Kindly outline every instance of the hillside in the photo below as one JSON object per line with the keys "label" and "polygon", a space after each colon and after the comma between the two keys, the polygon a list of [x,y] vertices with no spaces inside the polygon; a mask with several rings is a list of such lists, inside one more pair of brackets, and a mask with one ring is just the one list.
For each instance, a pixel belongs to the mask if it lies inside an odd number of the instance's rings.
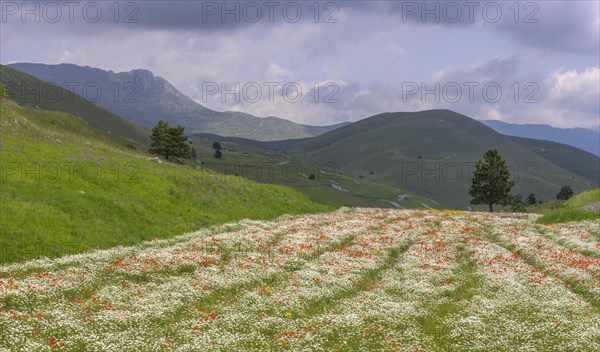
{"label": "hillside", "polygon": [[512,124],[496,120],[482,120],[481,122],[486,125],[501,133],[512,136],[544,140],[570,145],[596,155],[600,157],[600,135],[598,132],[582,128],[558,128],[547,125],[539,124]]}
{"label": "hillside", "polygon": [[536,215],[505,214],[447,211],[406,211],[379,209],[344,209],[329,213],[286,217],[271,221],[241,221],[172,238],[63,258],[0,266],[0,324],[0,345],[12,351],[43,351],[62,348],[69,351],[315,351],[599,351],[600,301],[598,274],[600,265],[599,220],[548,226],[535,224]]}
{"label": "hillside", "polygon": [[596,180],[600,180],[600,158],[593,154],[569,145],[544,140],[515,137],[511,137],[514,141],[533,152],[539,156],[548,160],[557,165],[591,181]]}
{"label": "hillside", "polygon": [[91,103],[80,96],[62,88],[36,78],[32,76],[0,64],[0,82],[5,85],[8,97],[22,105],[37,109],[66,112],[82,120],[90,126],[140,144],[149,144],[148,132],[142,128],[124,120],[120,117]]}
{"label": "hillside", "polygon": [[[243,176],[260,183],[277,184],[292,188],[306,195],[318,203],[337,207],[344,206],[406,208],[422,208],[424,203],[427,207],[440,208],[441,205],[424,198],[404,188],[380,183],[375,183],[365,179],[358,179],[354,176],[340,173],[336,165],[331,163],[312,163],[299,157],[289,150],[308,139],[300,139],[264,142],[232,137],[224,137],[207,134],[193,134],[190,138],[197,153],[196,161],[204,169],[214,171],[228,177]],[[223,159],[215,159],[212,145],[217,140],[222,146]]]}
{"label": "hillside", "polygon": [[269,151],[278,150],[283,151],[290,150],[308,140],[308,138],[293,139],[269,141],[259,141],[246,138],[221,136],[215,134],[203,133],[191,134],[189,138],[200,139],[211,141],[217,141],[255,150],[264,151]]}
{"label": "hillside", "polygon": [[[265,141],[309,137],[321,134],[339,127],[345,124],[329,126],[312,126],[297,124],[290,121],[275,117],[260,118],[252,115],[239,112],[221,112],[210,110],[186,96],[163,78],[155,76],[148,70],[138,70],[116,73],[86,66],[84,67],[71,64],[50,65],[40,64],[19,63],[9,65],[15,69],[25,72],[38,78],[65,87],[76,81],[75,93],[81,94],[86,85],[101,87],[102,93],[95,103],[117,115],[140,126],[151,129],[159,119],[167,120],[172,125],[179,124],[185,127],[188,134],[199,133],[211,133],[226,136],[233,136]],[[96,98],[94,90],[90,89],[91,98]]]}
{"label": "hillside", "polygon": [[[291,152],[299,158],[322,163],[333,162],[339,165],[342,172],[346,174],[366,176],[366,180],[378,183],[402,187],[412,192],[432,199],[446,206],[464,209],[469,205],[470,198],[468,194],[469,170],[488,148],[496,148],[509,165],[516,185],[512,192],[525,194],[534,193],[540,199],[554,197],[562,185],[570,185],[576,192],[597,187],[600,181],[597,176],[600,167],[597,157],[580,150],[581,158],[573,161],[567,161],[564,147],[558,147],[557,151],[542,157],[520,143],[512,137],[503,135],[468,117],[448,110],[430,110],[411,113],[387,113],[374,116],[308,140]],[[589,162],[587,167],[579,165],[581,161]]]}
{"label": "hillside", "polygon": [[112,134],[105,133],[94,128],[83,120],[67,113],[19,106],[11,100],[3,99],[1,105],[0,178],[0,262],[11,262],[43,256],[53,257],[95,248],[107,248],[120,244],[130,244],[159,237],[164,238],[210,225],[244,218],[267,219],[290,213],[303,213],[329,209],[314,203],[305,196],[284,187],[258,184],[240,178],[224,179],[215,174],[197,170],[190,166],[149,161],[150,155]]}
{"label": "hillside", "polygon": [[580,193],[574,196],[565,202],[565,206],[573,208],[580,208],[596,203],[600,203],[600,188],[597,189]]}

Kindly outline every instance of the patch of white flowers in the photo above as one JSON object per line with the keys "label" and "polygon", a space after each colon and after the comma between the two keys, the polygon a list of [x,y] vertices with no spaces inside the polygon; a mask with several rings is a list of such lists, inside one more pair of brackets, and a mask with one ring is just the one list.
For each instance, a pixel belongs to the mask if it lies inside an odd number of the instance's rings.
{"label": "patch of white flowers", "polygon": [[0,351],[158,351],[167,350],[190,351],[256,351],[275,350],[312,351],[384,350],[479,351],[600,350],[600,268],[599,221],[590,221],[548,226],[536,224],[530,215],[344,208],[332,213],[283,217],[274,222],[245,220],[171,238],[51,260],[45,259],[0,266]]}

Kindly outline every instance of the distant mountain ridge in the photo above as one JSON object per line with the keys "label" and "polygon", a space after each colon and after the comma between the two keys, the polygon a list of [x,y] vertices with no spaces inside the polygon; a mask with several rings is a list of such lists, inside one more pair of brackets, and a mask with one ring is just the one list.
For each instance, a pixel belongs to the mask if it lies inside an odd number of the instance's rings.
{"label": "distant mountain ridge", "polygon": [[563,129],[544,124],[512,124],[497,120],[480,120],[480,122],[488,126],[501,133],[512,136],[537,139],[551,141],[565,144],[573,146],[594,154],[600,157],[600,134],[593,130],[582,128],[571,128]]}
{"label": "distant mountain ridge", "polygon": [[[240,112],[220,112],[209,109],[196,102],[178,90],[169,82],[147,70],[140,69],[117,73],[87,66],[80,66],[72,64],[51,65],[26,63],[16,63],[8,66],[45,81],[51,82],[85,97],[95,104],[129,121],[146,128],[152,128],[161,118],[172,124],[179,124],[185,127],[188,134],[199,133],[211,133],[224,136],[239,137],[265,141],[313,137],[345,125],[346,123],[329,126],[314,126],[298,124],[287,120],[275,117],[262,118]],[[96,93],[100,87],[101,94]]]}

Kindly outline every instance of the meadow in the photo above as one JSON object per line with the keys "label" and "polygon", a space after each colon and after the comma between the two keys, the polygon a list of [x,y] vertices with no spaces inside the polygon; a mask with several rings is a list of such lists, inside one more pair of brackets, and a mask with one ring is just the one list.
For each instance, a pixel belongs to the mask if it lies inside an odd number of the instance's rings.
{"label": "meadow", "polygon": [[239,177],[224,178],[217,174],[200,170],[198,165],[167,162],[158,163],[148,160],[153,155],[146,153],[146,148],[93,128],[85,121],[68,113],[23,107],[7,99],[2,99],[0,106],[0,215],[0,264],[32,259],[42,256],[55,257],[97,249],[105,249],[119,244],[128,245],[158,237],[169,237],[208,226],[247,218],[272,219],[285,214],[301,214],[332,209],[313,202],[303,195],[290,189],[274,185],[261,185]]}
{"label": "meadow", "polygon": [[242,351],[290,350],[295,351],[416,351],[600,351],[600,222],[595,220],[549,225],[535,223],[539,215],[426,210],[342,208],[335,212],[281,217],[274,221],[242,220],[170,238],[53,259],[41,259],[0,266],[0,351],[141,351]]}

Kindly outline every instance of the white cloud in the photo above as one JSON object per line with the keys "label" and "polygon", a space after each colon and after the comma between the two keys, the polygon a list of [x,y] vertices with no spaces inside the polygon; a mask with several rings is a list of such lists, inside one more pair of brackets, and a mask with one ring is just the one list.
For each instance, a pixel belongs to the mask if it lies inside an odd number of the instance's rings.
{"label": "white cloud", "polygon": [[289,70],[285,69],[281,67],[277,64],[276,63],[272,63],[268,65],[268,66],[265,73],[265,77],[267,80],[274,81],[278,81],[284,79],[288,79],[293,76],[293,72]]}
{"label": "white cloud", "polygon": [[549,85],[551,85],[550,98],[554,100],[561,101],[571,100],[581,102],[593,102],[597,103],[600,96],[600,68],[596,67],[594,68],[588,68],[582,72],[575,70],[566,71],[562,70],[555,72],[549,80]]}

